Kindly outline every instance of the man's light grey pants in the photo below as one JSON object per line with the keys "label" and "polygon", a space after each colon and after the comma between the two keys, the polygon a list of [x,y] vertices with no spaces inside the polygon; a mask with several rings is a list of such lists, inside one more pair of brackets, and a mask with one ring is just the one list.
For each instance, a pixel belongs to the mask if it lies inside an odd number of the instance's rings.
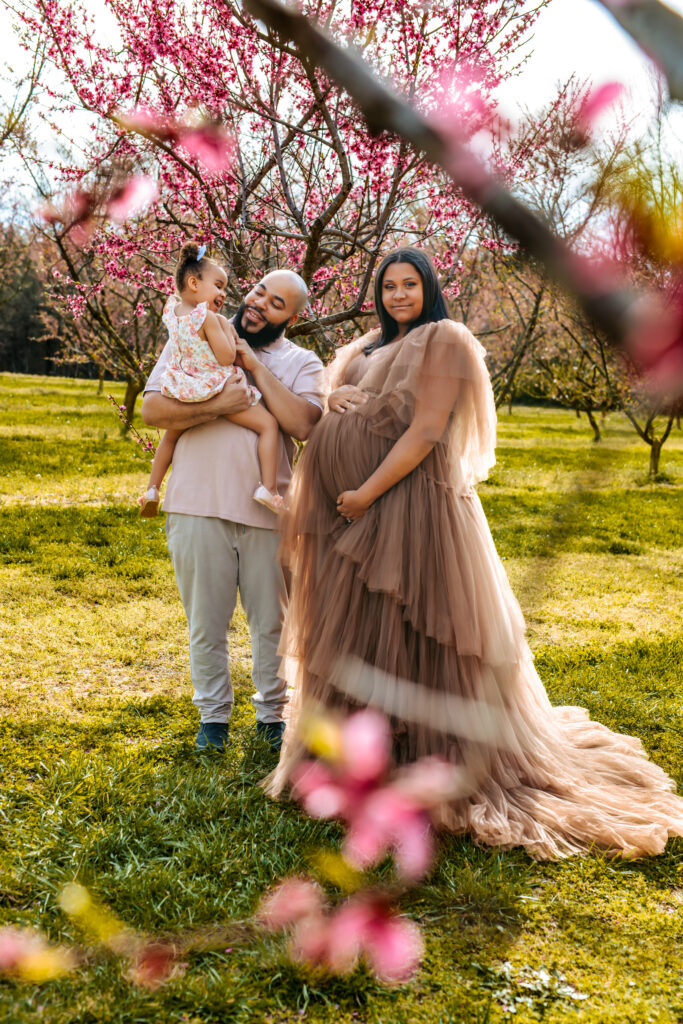
{"label": "man's light grey pants", "polygon": [[275,531],[238,524],[227,520],[168,512],[166,516],[167,540],[178,587],[188,622],[191,674],[194,691],[193,701],[203,722],[228,722],[233,707],[233,690],[228,659],[227,632],[236,603],[238,588],[250,628],[255,692],[253,699],[258,721],[266,723],[281,721],[286,700],[286,684],[278,675],[280,660],[277,652],[286,600],[284,577],[277,557],[279,538]]}

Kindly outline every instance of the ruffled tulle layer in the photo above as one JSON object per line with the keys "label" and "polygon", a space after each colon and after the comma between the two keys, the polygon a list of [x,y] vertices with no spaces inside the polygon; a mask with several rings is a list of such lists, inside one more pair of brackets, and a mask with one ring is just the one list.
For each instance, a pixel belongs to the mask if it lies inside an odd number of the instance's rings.
{"label": "ruffled tulle layer", "polygon": [[427,755],[440,755],[465,768],[470,783],[463,797],[439,808],[438,820],[445,829],[471,833],[477,841],[503,847],[523,845],[535,858],[557,858],[596,848],[629,856],[662,852],[669,836],[683,834],[683,801],[673,793],[673,782],[648,758],[639,740],[613,733],[576,707],[553,708],[538,677],[525,637],[523,619],[497,554],[478,498],[471,488],[459,492],[453,485],[452,462],[446,444],[437,445],[425,460],[351,525],[336,513],[337,495],[366,481],[406,426],[393,394],[387,401],[379,394],[358,411],[324,416],[299,460],[283,528],[282,552],[292,571],[293,583],[283,642],[289,677],[296,689],[280,764],[266,783],[270,795],[281,795],[305,751],[295,726],[310,707],[349,710],[365,703],[380,707],[392,717],[395,762],[405,763]]}

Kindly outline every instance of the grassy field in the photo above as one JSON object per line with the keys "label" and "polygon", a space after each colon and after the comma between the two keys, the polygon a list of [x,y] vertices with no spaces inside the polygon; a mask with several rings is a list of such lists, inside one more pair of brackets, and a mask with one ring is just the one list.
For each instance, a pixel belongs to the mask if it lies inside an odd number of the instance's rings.
{"label": "grassy field", "polygon": [[[288,872],[307,870],[316,847],[339,841],[338,827],[307,820],[292,806],[269,803],[256,784],[272,764],[272,755],[254,738],[248,635],[242,613],[236,615],[230,635],[237,695],[232,745],[226,758],[203,758],[192,751],[197,724],[190,694],[185,622],[166,551],[162,520],[142,522],[133,505],[148,472],[93,383],[0,375],[0,647],[4,671],[0,687],[0,922],[40,926],[56,941],[82,938],[56,905],[62,884],[77,877],[130,925],[159,932],[250,915],[265,887]],[[640,862],[611,862],[597,855],[556,864],[535,865],[524,853],[477,849],[467,837],[444,841],[433,875],[412,893],[405,909],[423,925],[428,948],[423,967],[413,985],[386,991],[362,971],[339,981],[291,966],[276,940],[191,957],[185,975],[152,994],[129,985],[118,962],[104,959],[60,980],[36,987],[0,980],[0,1020],[10,1022],[145,1024],[269,1021],[482,1024],[504,1020],[619,1024],[683,1022],[683,840],[671,841],[665,855]],[[669,483],[646,485],[647,452],[625,421],[616,415],[605,424],[604,441],[595,446],[585,422],[562,410],[520,409],[501,417],[498,466],[480,491],[498,547],[524,608],[537,664],[553,701],[580,704],[611,727],[640,736],[651,755],[683,786],[683,536],[683,435],[677,430],[664,451],[662,466]]]}

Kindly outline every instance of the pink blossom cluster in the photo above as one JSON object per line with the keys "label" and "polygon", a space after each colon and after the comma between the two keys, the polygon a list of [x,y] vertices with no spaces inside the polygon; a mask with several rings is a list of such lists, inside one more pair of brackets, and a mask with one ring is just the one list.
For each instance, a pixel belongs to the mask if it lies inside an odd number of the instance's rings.
{"label": "pink blossom cluster", "polygon": [[[433,860],[434,848],[429,809],[461,793],[463,779],[458,768],[436,758],[424,758],[389,777],[391,737],[388,719],[370,708],[350,715],[340,726],[330,719],[313,720],[308,726],[308,741],[320,758],[302,763],[295,773],[292,792],[309,814],[322,818],[341,818],[347,827],[341,855],[352,870],[362,871],[377,864],[391,851],[402,884],[413,884],[425,875]],[[396,892],[369,884],[335,907],[329,908],[317,883],[305,878],[286,879],[262,903],[258,916],[272,931],[291,929],[290,949],[295,960],[339,974],[350,972],[361,957],[380,980],[389,983],[405,981],[417,970],[424,947],[418,926],[397,913],[394,907]]]}
{"label": "pink blossom cluster", "polygon": [[389,984],[405,982],[415,973],[422,959],[424,948],[421,932],[415,923],[395,912],[387,898],[380,893],[365,892],[350,898],[335,909],[330,909],[319,886],[313,881],[302,878],[290,878],[273,890],[260,905],[259,918],[271,931],[291,930],[290,953],[294,960],[313,967],[320,967],[334,974],[347,974],[353,970],[361,958],[380,981]]}
{"label": "pink blossom cluster", "polygon": [[341,850],[349,865],[362,870],[377,864],[388,852],[392,852],[400,877],[411,882],[423,876],[430,867],[434,853],[433,836],[428,812],[431,807],[456,792],[461,782],[460,774],[455,767],[437,758],[423,759],[404,769],[394,779],[389,778],[391,737],[388,719],[370,708],[350,715],[339,729],[339,745],[334,759],[305,761],[295,771],[292,792],[311,816],[321,818],[341,818],[349,827]]}

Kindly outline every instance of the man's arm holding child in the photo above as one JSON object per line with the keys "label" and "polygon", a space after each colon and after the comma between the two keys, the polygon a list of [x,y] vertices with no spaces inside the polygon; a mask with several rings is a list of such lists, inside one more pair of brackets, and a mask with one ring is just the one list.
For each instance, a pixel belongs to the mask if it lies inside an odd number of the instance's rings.
{"label": "man's arm holding child", "polygon": [[141,413],[144,424],[164,429],[184,430],[213,420],[222,416],[228,416],[245,411],[251,404],[251,396],[245,378],[231,377],[227,381],[220,393],[205,401],[199,402],[184,402],[162,395],[160,391],[149,390],[144,394]]}

